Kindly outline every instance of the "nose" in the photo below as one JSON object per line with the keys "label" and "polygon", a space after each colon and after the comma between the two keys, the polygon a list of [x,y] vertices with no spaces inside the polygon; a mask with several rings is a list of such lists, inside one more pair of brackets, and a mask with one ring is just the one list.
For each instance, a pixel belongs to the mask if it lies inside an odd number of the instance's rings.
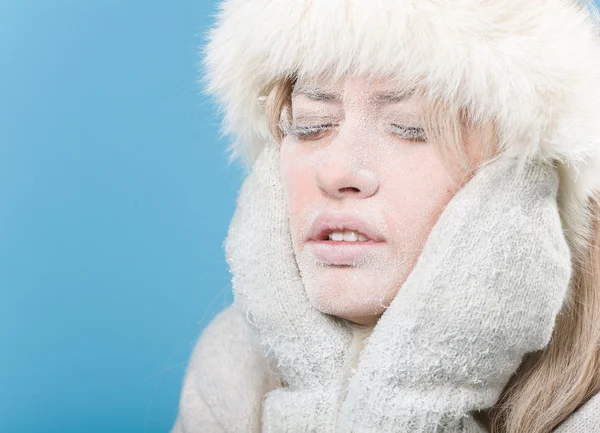
{"label": "nose", "polygon": [[379,180],[376,174],[367,168],[354,166],[347,159],[331,157],[321,163],[316,173],[316,180],[318,187],[328,195],[336,199],[351,198],[362,199],[367,198],[375,194],[379,187]]}

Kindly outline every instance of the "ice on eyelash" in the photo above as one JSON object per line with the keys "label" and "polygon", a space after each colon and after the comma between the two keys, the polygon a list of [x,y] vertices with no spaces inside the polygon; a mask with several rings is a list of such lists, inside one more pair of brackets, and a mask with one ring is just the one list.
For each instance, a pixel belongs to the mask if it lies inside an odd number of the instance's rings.
{"label": "ice on eyelash", "polygon": [[[407,139],[420,140],[424,140],[425,136],[423,128],[419,127],[392,124],[391,128],[396,133]],[[323,131],[333,126],[333,124],[326,124],[328,125],[308,126],[297,126],[285,128],[284,132],[287,134],[301,137],[308,136],[315,133]]]}

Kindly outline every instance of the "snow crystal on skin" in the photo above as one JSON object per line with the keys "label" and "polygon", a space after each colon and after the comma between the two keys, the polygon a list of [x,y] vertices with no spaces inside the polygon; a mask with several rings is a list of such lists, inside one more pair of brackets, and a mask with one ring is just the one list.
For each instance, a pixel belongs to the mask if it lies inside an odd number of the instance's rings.
{"label": "snow crystal on skin", "polygon": [[[372,104],[374,95],[398,90],[396,85],[384,79],[349,77],[335,84],[313,80],[311,94],[334,93],[343,95],[340,102],[313,101],[303,94],[292,97],[292,122],[313,127],[323,123],[335,123],[335,127],[317,135],[314,140],[303,140],[294,136],[285,137],[282,144],[282,174],[287,193],[290,227],[296,260],[309,298],[313,306],[323,312],[349,319],[371,317],[373,321],[385,311],[410,273],[415,264],[429,232],[445,205],[452,197],[458,186],[431,143],[406,140],[393,135],[386,128],[389,123],[415,123],[422,109],[418,101],[411,99],[387,105]],[[346,210],[357,214],[384,235],[387,243],[366,254],[352,266],[329,266],[318,261],[304,242],[315,219],[325,210]],[[379,183],[376,192],[370,196],[346,196],[341,198],[337,189],[343,187],[371,188],[373,182]]]}

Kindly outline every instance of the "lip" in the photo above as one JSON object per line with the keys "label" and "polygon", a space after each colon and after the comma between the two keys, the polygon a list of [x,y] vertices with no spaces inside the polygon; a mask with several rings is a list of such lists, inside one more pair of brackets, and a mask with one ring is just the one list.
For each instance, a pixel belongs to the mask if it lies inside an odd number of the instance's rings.
{"label": "lip", "polygon": [[383,235],[374,227],[356,215],[348,212],[334,212],[331,211],[322,213],[318,216],[311,227],[307,237],[307,241],[324,241],[327,234],[332,231],[339,230],[357,231],[365,235],[370,240],[365,242],[381,242],[385,241]]}
{"label": "lip", "polygon": [[[314,256],[321,261],[333,265],[354,265],[362,259],[363,259],[385,243],[385,239],[381,233],[374,227],[356,215],[348,212],[324,212],[314,222],[307,237],[306,244]],[[367,241],[347,242],[326,240],[326,235],[335,230],[357,231],[365,235],[368,239]]]}

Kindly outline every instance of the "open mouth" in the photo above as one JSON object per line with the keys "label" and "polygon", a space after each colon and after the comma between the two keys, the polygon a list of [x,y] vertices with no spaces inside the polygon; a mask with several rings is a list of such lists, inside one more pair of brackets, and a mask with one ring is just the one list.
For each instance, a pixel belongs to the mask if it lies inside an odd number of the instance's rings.
{"label": "open mouth", "polygon": [[370,240],[367,236],[357,231],[343,230],[335,230],[325,234],[322,240],[332,241],[339,242],[366,242]]}
{"label": "open mouth", "polygon": [[374,217],[366,220],[355,213],[349,212],[330,211],[321,214],[313,223],[307,236],[306,243],[309,252],[322,263],[341,265],[357,265],[364,262],[368,259],[373,260],[376,255],[383,254],[386,243],[386,239],[380,231],[383,225],[380,219]]}

